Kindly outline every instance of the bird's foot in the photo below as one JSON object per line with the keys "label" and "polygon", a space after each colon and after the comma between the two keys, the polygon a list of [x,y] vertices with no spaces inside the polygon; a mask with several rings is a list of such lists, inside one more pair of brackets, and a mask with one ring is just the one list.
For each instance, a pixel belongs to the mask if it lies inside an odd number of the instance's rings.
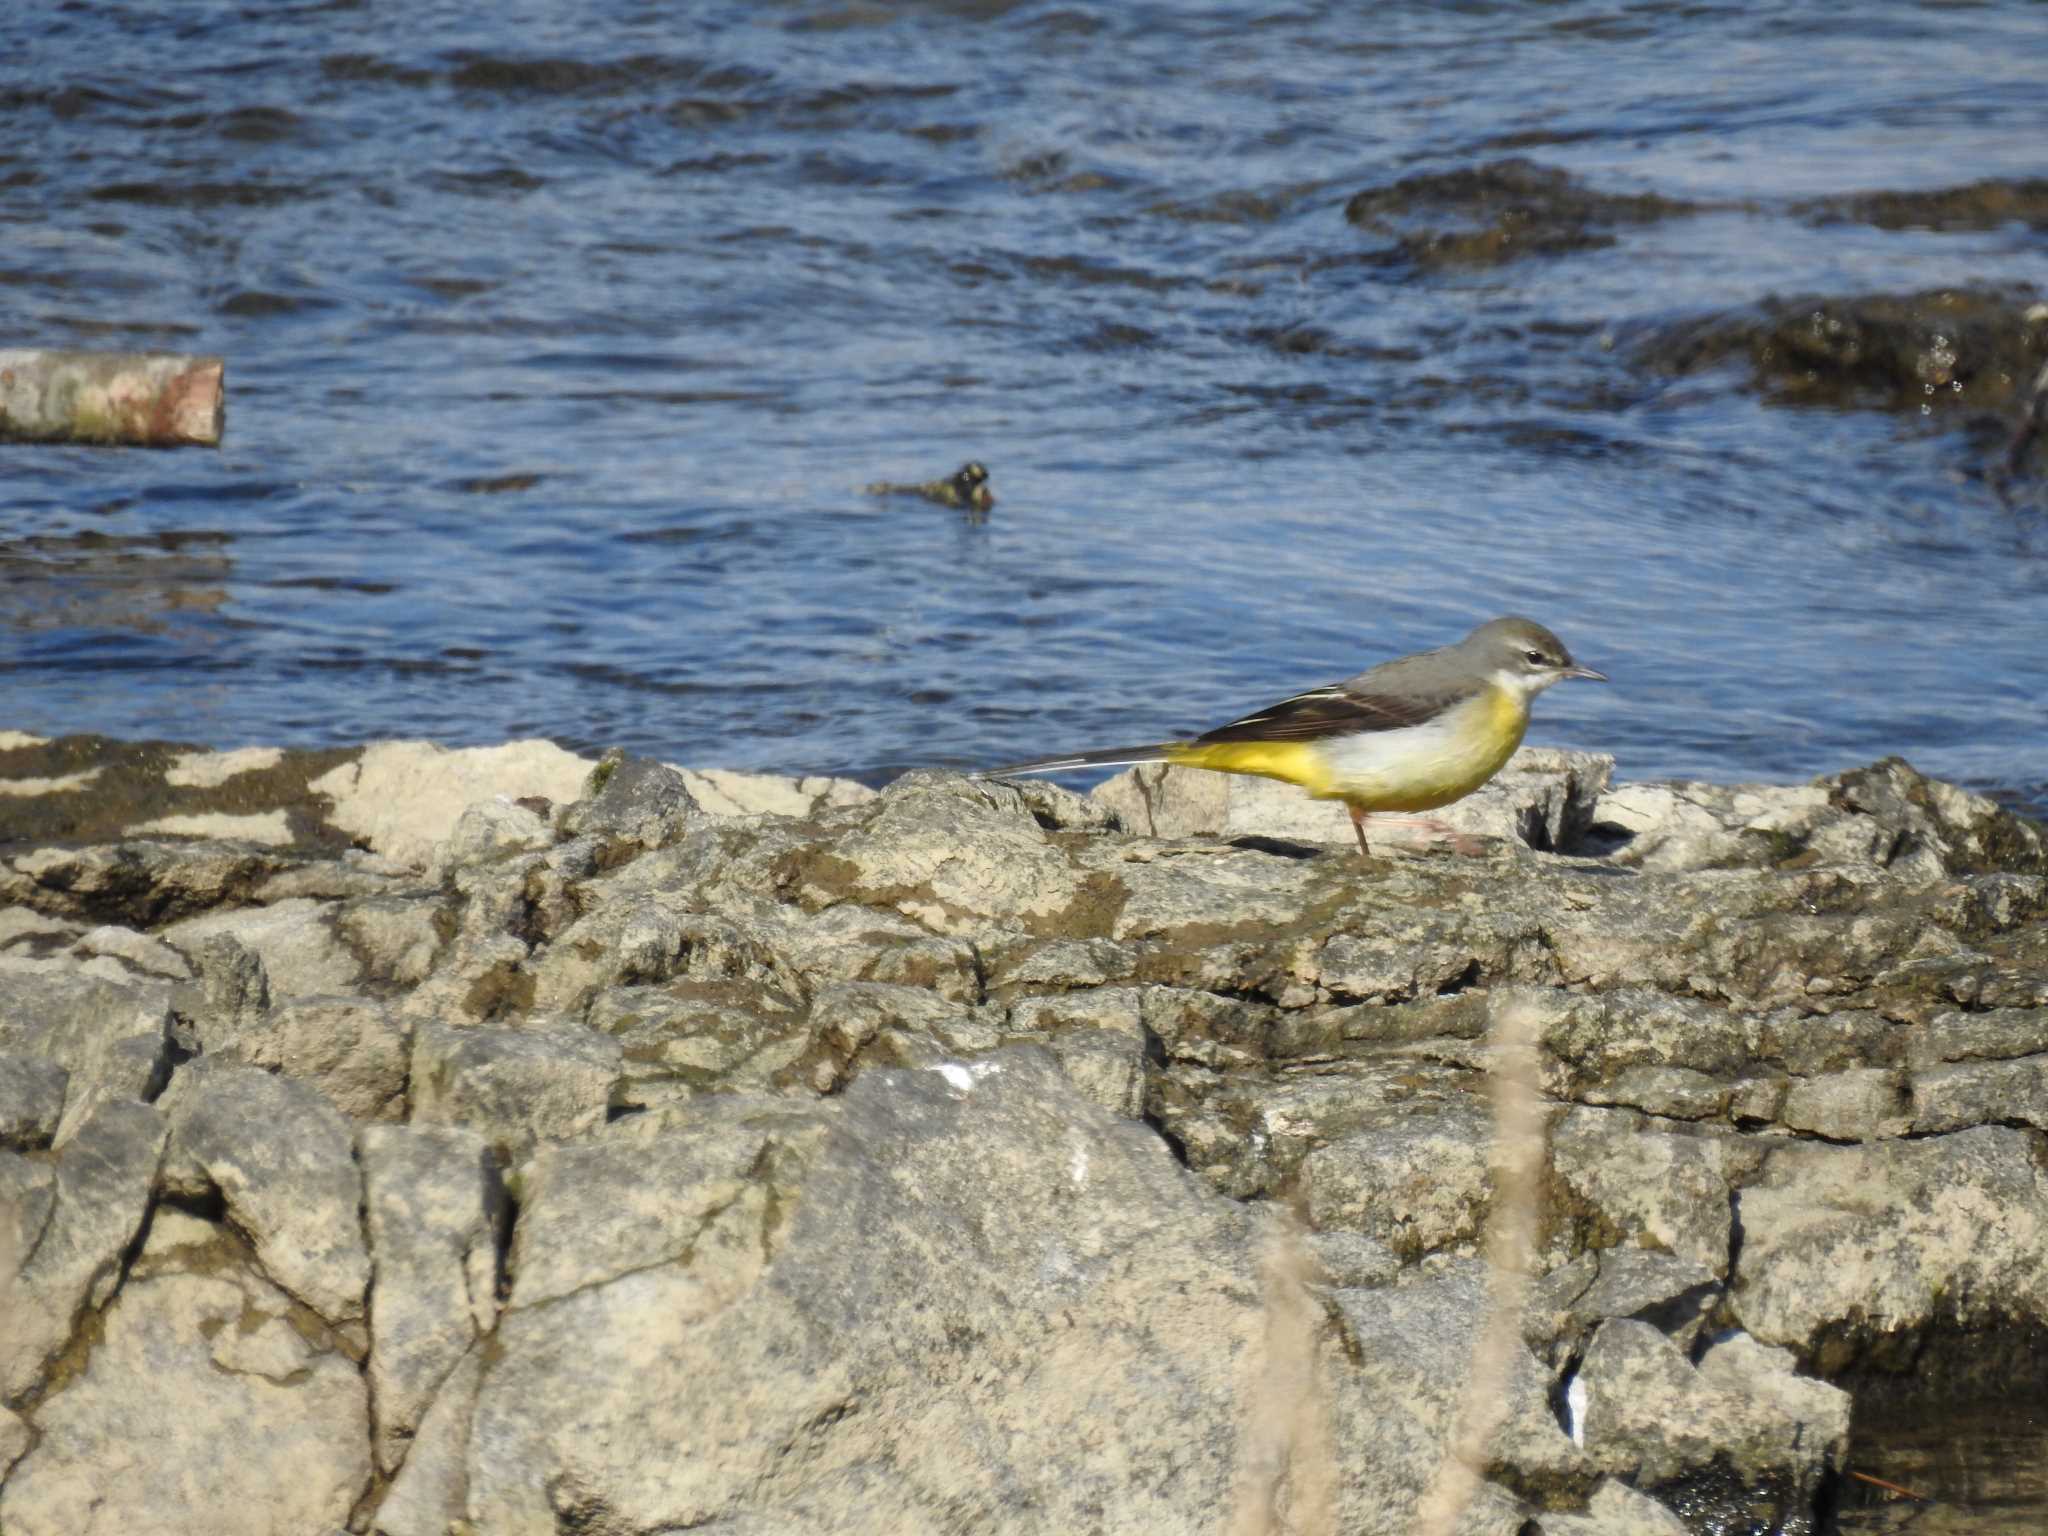
{"label": "bird's foot", "polygon": [[[1410,816],[1381,815],[1370,819],[1377,825],[1397,825],[1414,828],[1436,841],[1446,843],[1457,854],[1467,857],[1485,856],[1489,848],[1489,841],[1473,836],[1437,818]],[[1359,826],[1360,837],[1363,843],[1363,828]]]}

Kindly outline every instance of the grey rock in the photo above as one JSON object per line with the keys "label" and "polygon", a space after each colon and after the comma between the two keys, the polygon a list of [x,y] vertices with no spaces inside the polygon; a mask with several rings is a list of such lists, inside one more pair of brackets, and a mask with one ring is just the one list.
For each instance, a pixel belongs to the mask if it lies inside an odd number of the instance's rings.
{"label": "grey rock", "polygon": [[1901,1073],[1895,1069],[1875,1067],[1835,1073],[1790,1084],[1774,1118],[1790,1129],[1837,1141],[1868,1141],[1903,1135],[1914,1126],[1915,1114]]}
{"label": "grey rock", "polygon": [[445,1377],[424,1413],[404,1461],[375,1512],[372,1529],[379,1536],[445,1536],[459,1527],[467,1504],[469,1436],[483,1370],[482,1347],[465,1355]]}
{"label": "grey rock", "polygon": [[806,818],[828,808],[861,804],[874,798],[877,791],[854,780],[818,775],[796,777],[738,772],[733,770],[677,768],[684,784],[705,815],[719,817],[771,815]]}
{"label": "grey rock", "polygon": [[1747,1334],[1733,1331],[1713,1341],[1700,1355],[1697,1368],[1702,1382],[1750,1403],[1763,1405],[1766,1414],[1801,1441],[1801,1449],[1809,1454],[1817,1447],[1829,1463],[1839,1466],[1845,1456],[1850,1437],[1852,1400],[1849,1393],[1835,1386],[1800,1374],[1791,1351],[1767,1346]]}
{"label": "grey rock", "polygon": [[81,924],[52,917],[23,906],[0,906],[0,957],[16,959],[41,959],[61,954],[69,950],[86,930]]}
{"label": "grey rock", "polygon": [[64,1107],[69,1078],[68,1070],[57,1064],[22,1055],[0,1054],[0,1147],[30,1149],[47,1146],[54,1140]]}
{"label": "grey rock", "polygon": [[2024,1123],[2048,1129],[2048,1007],[2006,1007],[1977,1012],[1936,1011],[1918,1028],[1903,1032],[1912,1131],[1921,1133],[1961,1130],[1979,1125]]}
{"label": "grey rock", "polygon": [[1577,1379],[1585,1403],[1579,1430],[1587,1454],[1604,1470],[1724,1526],[1732,1519],[1748,1528],[1760,1510],[1773,1511],[1772,1528],[1812,1521],[1822,1482],[1838,1473],[1846,1456],[1848,1427],[1848,1396],[1817,1382],[1796,1383],[1787,1359],[1779,1370],[1742,1345],[1715,1369],[1694,1368],[1675,1344],[1646,1323],[1618,1320],[1602,1324],[1587,1348]]}
{"label": "grey rock", "polygon": [[1801,1008],[1778,1009],[1759,1018],[1753,1053],[1782,1066],[1786,1072],[1802,1078],[1823,1078],[1830,1074],[1852,1072],[1883,1063],[1896,1054],[1898,1027],[1882,1014],[1869,1009],[1841,1008],[1818,1014]]}
{"label": "grey rock", "polygon": [[101,925],[82,935],[74,947],[74,954],[90,957],[107,957],[119,961],[126,974],[138,977],[172,980],[188,980],[192,973],[184,957],[161,941],[129,928],[116,925]]}
{"label": "grey rock", "polygon": [[[1339,1530],[1390,1531],[1413,1529],[1415,1504],[1436,1473],[1461,1406],[1464,1384],[1471,1374],[1473,1349],[1487,1310],[1485,1265],[1471,1260],[1456,1262],[1440,1275],[1403,1285],[1331,1293],[1346,1353],[1357,1374],[1331,1387],[1338,1461],[1348,1472],[1338,1506]],[[1540,1489],[1548,1500],[1583,1498],[1595,1482],[1592,1467],[1562,1431],[1548,1404],[1551,1376],[1518,1340],[1512,1340],[1503,1373],[1502,1419],[1487,1447],[1487,1469],[1496,1479],[1507,1473],[1518,1487]]]}
{"label": "grey rock", "polygon": [[[595,869],[595,842],[578,840],[564,845],[526,851],[508,850],[497,859],[457,865],[443,871],[439,890],[453,902],[447,921],[453,921],[452,942],[457,945],[492,937],[516,936],[529,946],[551,936],[583,910],[575,893]],[[446,956],[440,956],[435,966],[445,970]]]}
{"label": "grey rock", "polygon": [[1731,1190],[1762,1161],[1762,1151],[1729,1134],[1664,1129],[1627,1111],[1574,1108],[1563,1116],[1551,1134],[1555,1192],[1550,1218],[1553,1225],[1603,1247],[1602,1236],[1617,1232],[1636,1234],[1718,1276],[1727,1275],[1732,1233]]}
{"label": "grey rock", "polygon": [[215,935],[229,934],[261,959],[272,997],[283,998],[354,991],[363,978],[363,967],[335,932],[335,904],[305,897],[294,897],[266,906],[208,913],[183,919],[161,930],[165,941],[195,959],[200,946]]}
{"label": "grey rock", "polygon": [[545,847],[555,840],[549,821],[531,807],[502,797],[475,802],[464,810],[445,844],[437,852],[437,866],[442,872],[466,866],[495,863],[511,855]]}
{"label": "grey rock", "polygon": [[369,1365],[378,1464],[388,1474],[404,1461],[425,1415],[452,1372],[497,1320],[498,1241],[509,1215],[494,1156],[484,1138],[469,1131],[408,1126],[366,1126],[357,1136],[366,1189],[366,1218],[374,1270],[369,1315],[371,1334]]}
{"label": "grey rock", "polygon": [[1310,1222],[1317,1230],[1349,1229],[1384,1243],[1404,1260],[1469,1241],[1478,1235],[1489,1202],[1488,1159],[1493,1130],[1485,1106],[1470,1101],[1430,1107],[1385,1125],[1361,1130],[1310,1153],[1301,1163],[1300,1178]]}
{"label": "grey rock", "polygon": [[[1970,798],[1885,763],[1800,790],[1672,790],[1666,831],[1592,830],[1614,858],[1531,856],[1519,840],[1568,844],[1586,797],[1558,776],[1512,810],[1489,857],[1358,859],[1340,810],[1277,789],[1294,810],[1331,814],[1334,842],[1215,827],[1163,843],[1065,791],[915,776],[880,796],[791,789],[695,815],[651,767],[568,815],[473,813],[429,880],[378,861],[132,844],[0,855],[0,1115],[31,1153],[0,1161],[0,1250],[27,1256],[63,1220],[57,1171],[98,1105],[166,1092],[172,1137],[141,1262],[94,1269],[81,1309],[171,1276],[273,1278],[326,1300],[214,1338],[209,1368],[274,1389],[306,1384],[339,1351],[375,1386],[377,1422],[350,1431],[376,1458],[383,1503],[354,1512],[393,1531],[725,1522],[736,1530],[897,1529],[1213,1529],[1225,1509],[1309,1517],[1321,1466],[1335,1529],[1401,1528],[1435,1462],[1484,1300],[1472,1262],[1488,1200],[1485,1080],[1503,1007],[1534,1011],[1552,1154],[1517,1413],[1612,1324],[1645,1323],[1687,1350],[1730,1315],[1810,1368],[1911,1367],[1934,1339],[1998,1357],[1998,1330],[2048,1317],[2040,1263],[2043,1185],[2028,1159],[2048,1107],[2048,880],[2030,832]],[[1465,1528],[1630,1517],[1628,1495],[1537,1414],[1507,1437]],[[1751,1445],[1762,1422],[1828,1431],[1828,1404],[1776,1354],[1738,1336],[1686,1366],[1685,1401],[1747,1405],[1686,1420],[1698,1447]],[[523,1214],[507,1270],[512,1308],[495,1328],[489,1180],[460,1152],[429,1147],[501,1152]],[[1285,1286],[1254,1270],[1255,1201],[1296,1201],[1315,1221]],[[77,1390],[100,1325],[57,1307],[61,1390],[31,1383],[26,1416]],[[448,780],[427,848],[484,789]],[[1157,1509],[1139,1465],[1194,1479]],[[191,939],[189,981],[158,947],[163,923]],[[293,1252],[345,1234],[356,1252],[294,1265]],[[195,1216],[215,1196],[251,1248]],[[9,1123],[7,1063],[32,1063]],[[237,1070],[258,1084],[197,1112]],[[389,789],[350,812],[412,811]],[[303,990],[330,964],[345,993]],[[1090,1457],[1053,1488],[1076,1441]]]}
{"label": "grey rock", "polygon": [[[1308,965],[1320,994],[1337,1003],[1399,1003],[1438,996],[1474,975],[1504,970],[1509,947],[1503,937],[1481,931],[1460,916],[1445,919],[1426,918],[1419,931],[1369,933],[1339,932],[1319,942]],[[1299,1000],[1283,996],[1276,1000],[1290,1004]]]}
{"label": "grey rock", "polygon": [[[1694,1069],[1682,1067],[1631,1066],[1620,1068],[1599,1085],[1590,1085],[1583,1091],[1583,1101],[1591,1105],[1638,1109],[1649,1116],[1682,1121],[1725,1120],[1733,1111],[1737,1094],[1737,1086]],[[1776,1099],[1771,1113],[1757,1118],[1776,1118]]]}
{"label": "grey rock", "polygon": [[2034,1056],[2048,1056],[2048,1008],[1998,1008],[1980,1012],[1939,1011],[1921,1028],[1907,1034],[1905,1059],[1915,1068],[1977,1060],[2002,1061]]}
{"label": "grey rock", "polygon": [[1076,794],[1046,780],[1028,777],[1011,781],[990,782],[983,786],[988,792],[1003,795],[1014,794],[1041,828],[1050,831],[1073,831],[1097,833],[1126,830],[1126,824],[1119,813],[1098,796]]}
{"label": "grey rock", "polygon": [[375,895],[344,903],[335,919],[335,930],[343,945],[354,955],[370,983],[411,986],[427,978],[446,938],[441,904],[415,893]]}
{"label": "grey rock", "polygon": [[332,1324],[362,1319],[370,1268],[358,1214],[363,1194],[350,1124],[316,1088],[260,1070],[202,1058],[180,1070],[162,1102],[172,1124],[164,1174],[170,1193],[197,1197],[218,1191],[232,1225],[248,1237],[267,1277]]}
{"label": "grey rock", "polygon": [[1691,1347],[1724,1292],[1718,1275],[1694,1260],[1645,1248],[1621,1247],[1588,1252],[1544,1277],[1532,1295],[1524,1323],[1525,1338],[1559,1364],[1582,1351],[1585,1341],[1599,1324],[1611,1319],[1645,1322],[1686,1349]]}
{"label": "grey rock", "polygon": [[988,993],[997,998],[1021,992],[1041,993],[1053,990],[1070,991],[1126,984],[1134,977],[1138,958],[1133,950],[1105,939],[1039,938],[1019,934],[1006,938],[992,938],[979,947]]}
{"label": "grey rock", "polygon": [[[1623,987],[1608,992],[1585,994],[1530,988],[1506,989],[1497,996],[1536,1011],[1544,1055],[1541,1082],[1546,1093],[1590,1103],[1628,1103],[1647,1092],[1697,1109],[1694,1095],[1725,1100],[1728,1084],[1754,1064],[1762,1028],[1757,1018],[1721,1004],[1641,987]],[[1663,1113],[1650,1104],[1636,1104],[1648,1112]]]}
{"label": "grey rock", "polygon": [[728,1250],[726,1227],[738,1233],[759,1220],[777,1193],[774,1165],[813,1149],[834,1117],[813,1114],[793,1121],[786,1108],[771,1100],[740,1100],[680,1117],[680,1128],[652,1137],[608,1136],[584,1143],[542,1148],[521,1171],[518,1192],[522,1207],[510,1258],[512,1311],[543,1306],[643,1269],[663,1264],[736,1266],[748,1275],[767,1254]]}
{"label": "grey rock", "polygon": [[420,876],[413,867],[363,848],[347,848],[332,858],[277,870],[255,887],[252,900],[260,905],[293,898],[308,898],[338,902],[418,888]]}
{"label": "grey rock", "polygon": [[203,939],[191,950],[190,959],[197,976],[193,984],[174,993],[174,1007],[191,1024],[191,1050],[202,1050],[263,1019],[271,1005],[269,979],[260,956],[231,933],[217,933]]}
{"label": "grey rock", "polygon": [[51,1163],[32,1163],[16,1154],[0,1152],[0,1206],[13,1220],[0,1219],[0,1314],[9,1321],[0,1334],[0,1398],[15,1400],[37,1383],[46,1365],[71,1337],[83,1309],[103,1306],[118,1281],[122,1258],[142,1223],[165,1142],[164,1118],[150,1105],[116,1101],[97,1106]]}
{"label": "grey rock", "polygon": [[414,1122],[467,1126],[508,1154],[521,1152],[535,1142],[563,1140],[584,1134],[605,1122],[614,1089],[622,1076],[622,1050],[617,1039],[585,1029],[559,1026],[511,1029],[423,1024],[415,1031],[410,1084]]}
{"label": "grey rock", "polygon": [[1746,1012],[1788,1007],[1817,1013],[1816,998],[1852,994],[1926,944],[1929,932],[1999,923],[1981,886],[1909,883],[1887,873],[1804,867],[1765,879],[1740,871],[1685,872],[1652,879],[1613,879],[1574,890],[1568,873],[1552,899],[1564,898],[1570,918],[1546,920],[1541,927],[1551,979],[1600,991],[1636,986],[1728,1003]]}
{"label": "grey rock", "polygon": [[4,1406],[0,1406],[0,1482],[4,1482],[7,1475],[33,1443],[33,1431],[28,1422]]}
{"label": "grey rock", "polygon": [[186,838],[157,841],[133,837],[120,843],[35,848],[0,861],[0,907],[17,903],[55,917],[148,930],[190,915],[248,903],[262,882],[298,864],[296,856],[248,843]]}
{"label": "grey rock", "polygon": [[[722,1129],[709,1147],[635,1141],[551,1149],[536,1159],[515,1244],[515,1286],[470,1435],[467,1517],[487,1530],[549,1526],[564,1508],[632,1530],[749,1518],[799,1524],[829,1499],[835,1529],[873,1533],[1000,1524],[1005,1530],[1208,1531],[1230,1499],[1240,1420],[1238,1360],[1261,1332],[1246,1213],[1203,1195],[1150,1136],[1081,1100],[1041,1053],[1004,1052],[961,1071],[966,1088],[935,1072],[867,1072],[806,1132]],[[637,1214],[615,1213],[597,1189],[637,1190]],[[1157,1331],[1163,1307],[1175,1318],[1170,1345]],[[1113,1445],[1086,1425],[1119,1424]]]}
{"label": "grey rock", "polygon": [[394,1004],[401,1016],[412,1021],[487,1022],[520,1017],[533,1008],[535,986],[529,967],[531,952],[528,942],[510,933],[464,933],[459,933],[437,957],[435,969],[421,984],[403,993]]}
{"label": "grey rock", "polygon": [[71,1139],[100,1104],[123,1099],[148,1099],[160,1091],[171,1062],[170,984],[114,981],[63,970],[15,970],[0,961],[0,1052],[30,1057],[63,1067],[69,1078],[64,1112],[54,1138],[59,1147]]}
{"label": "grey rock", "polygon": [[[1300,923],[1322,895],[1332,877],[1312,860],[1278,859],[1258,851],[1215,844],[1167,862],[1154,858],[1129,861],[1096,876],[1100,894],[1121,893],[1114,905],[1108,936],[1118,941],[1200,950],[1236,934],[1255,939],[1263,946],[1273,934]],[[1215,968],[1177,979],[1201,986],[1236,983],[1240,976],[1227,951],[1206,960]]]}
{"label": "grey rock", "polygon": [[334,827],[402,866],[421,867],[428,863],[470,805],[498,797],[538,797],[560,803],[574,799],[586,779],[591,763],[543,740],[525,740],[493,746],[451,750],[423,741],[382,741],[369,744],[354,761],[341,764],[308,785],[310,792],[326,798],[325,819]]}
{"label": "grey rock", "polygon": [[11,1152],[0,1152],[0,1275],[17,1276],[25,1268],[44,1235],[56,1206],[57,1182],[53,1166],[48,1159],[33,1159]]}
{"label": "grey rock", "polygon": [[[1827,792],[1817,788],[1735,787],[1698,783],[1675,784],[1626,784],[1601,795],[1594,811],[1595,827],[1621,844],[1611,857],[1621,864],[1665,872],[1728,868],[1766,868],[1802,853],[1815,825],[1827,817]],[[1888,840],[1880,828],[1868,827],[1862,845],[1846,850],[1859,862],[1873,862]]]}
{"label": "grey rock", "polygon": [[[1143,1028],[1157,1038],[1169,1059],[1210,1069],[1249,1067],[1264,1063],[1276,1022],[1276,1010],[1269,1005],[1238,997],[1222,996],[1198,987],[1149,986],[1136,991]],[[1114,994],[1124,994],[1126,989],[1114,989]]]}
{"label": "grey rock", "polygon": [[892,784],[874,801],[843,813],[853,824],[800,862],[795,893],[805,905],[820,906],[848,901],[899,912],[933,933],[959,935],[1013,927],[1049,927],[1089,899],[1087,877],[1052,841],[1016,792],[941,775],[916,772]]}
{"label": "grey rock", "polygon": [[1149,988],[1101,986],[1075,992],[1015,997],[1009,1004],[1008,1028],[1018,1032],[1032,1032],[1051,1037],[1068,1030],[1111,1032],[1142,1040],[1146,1027]]}
{"label": "grey rock", "polygon": [[1143,1036],[1107,1029],[1060,1030],[1047,1043],[1068,1079],[1087,1098],[1113,1114],[1136,1120],[1143,1111],[1145,1086]]}
{"label": "grey rock", "polygon": [[359,1120],[404,1118],[412,1044],[406,1023],[382,1002],[358,995],[297,998],[250,1018],[208,1045],[211,1059],[259,1068],[311,1085],[344,1114]]}
{"label": "grey rock", "polygon": [[1394,1279],[1403,1266],[1400,1256],[1386,1244],[1354,1232],[1332,1230],[1307,1233],[1304,1241],[1325,1283],[1340,1288],[1366,1288],[1385,1284]]}
{"label": "grey rock", "polygon": [[[832,1052],[840,1070],[834,1082],[850,1080],[855,1065],[877,1040],[889,1035],[922,1037],[937,1055],[962,1050],[961,1032],[975,1027],[972,1009],[918,987],[867,981],[832,981],[818,987],[811,1000],[810,1022],[822,1043]],[[886,1065],[920,1065],[925,1063],[892,1058]]]}
{"label": "grey rock", "polygon": [[145,1272],[161,1246],[153,1236],[142,1265],[106,1310],[100,1335],[77,1377],[38,1403],[31,1416],[39,1438],[0,1488],[0,1526],[13,1536],[70,1536],[88,1530],[204,1530],[222,1536],[269,1536],[278,1531],[330,1532],[343,1526],[371,1476],[365,1383],[351,1361],[298,1330],[290,1298],[231,1263],[216,1263],[205,1273]]}
{"label": "grey rock", "polygon": [[592,836],[608,848],[619,850],[606,861],[615,861],[629,849],[651,850],[675,841],[701,813],[680,772],[651,759],[627,757],[611,751],[591,774],[587,796],[567,807],[561,816],[561,832],[567,837]]}
{"label": "grey rock", "polygon": [[828,1091],[844,1072],[815,1041],[815,1031],[799,1000],[774,988],[744,981],[678,981],[652,987],[617,987],[604,992],[592,1003],[588,1025],[613,1043],[624,1053],[612,1099],[642,1106],[712,1090],[727,1091],[806,1084],[816,1091]]}
{"label": "grey rock", "polygon": [[1865,1350],[1937,1321],[1964,1327],[2005,1326],[2048,1319],[2048,1269],[2039,1261],[2048,1237],[2048,1184],[2026,1131],[1981,1126],[1941,1136],[1856,1146],[1790,1145],[1772,1150],[1759,1178],[1739,1191],[1736,1207],[1745,1237],[1731,1293],[1736,1315],[1746,1330],[1763,1343],[1790,1347],[1830,1371],[1845,1366]]}
{"label": "grey rock", "polygon": [[1932,853],[1950,875],[1991,869],[2040,875],[2048,872],[2048,846],[2039,827],[2009,812],[1990,799],[1921,775],[1901,758],[1893,757],[1817,781],[1843,810],[1899,828],[1905,857]]}
{"label": "grey rock", "polygon": [[980,1001],[981,985],[977,946],[962,939],[929,933],[915,922],[892,911],[850,904],[830,908],[791,925],[781,946],[800,979],[813,987],[834,981],[863,981],[922,988],[951,1003],[970,1004]]}
{"label": "grey rock", "polygon": [[[1411,1068],[1382,1063],[1353,1063],[1343,1070],[1286,1076],[1268,1082],[1250,1074],[1232,1074],[1219,1082],[1209,1070],[1169,1063],[1164,1071],[1154,1070],[1148,1080],[1147,1110],[1182,1148],[1189,1164],[1219,1191],[1237,1198],[1284,1191],[1307,1154],[1364,1128],[1381,1129],[1414,1112],[1405,1078]],[[1460,1091],[1446,1081],[1446,1092]]]}
{"label": "grey rock", "polygon": [[1898,758],[1797,787],[1723,786],[1698,783],[1624,786],[1601,797],[1595,821],[1625,840],[1613,856],[1620,863],[1662,871],[1864,864],[1886,869],[1918,883],[1990,867],[2041,874],[2048,866],[2039,831],[1985,798],[1921,776]]}
{"label": "grey rock", "polygon": [[1664,1504],[1616,1479],[1606,1479],[1597,1487],[1583,1514],[1541,1514],[1536,1522],[1542,1536],[1690,1536],[1690,1529],[1680,1517]]}
{"label": "grey rock", "polygon": [[1934,1067],[1910,1075],[1910,1129],[1917,1133],[1956,1131],[1994,1123],[2023,1123],[2048,1130],[2048,1055],[2008,1061],[1969,1061]]}
{"label": "grey rock", "polygon": [[893,1028],[885,1030],[869,1053],[868,1065],[907,1066],[938,1069],[993,1050],[1005,1041],[996,1016],[983,1010],[966,1011],[926,1029]]}
{"label": "grey rock", "polygon": [[653,896],[613,901],[571,924],[530,964],[534,1008],[580,1018],[603,988],[656,983],[674,979],[746,981],[796,992],[795,972],[778,947],[779,934],[770,926],[684,910],[671,897]]}

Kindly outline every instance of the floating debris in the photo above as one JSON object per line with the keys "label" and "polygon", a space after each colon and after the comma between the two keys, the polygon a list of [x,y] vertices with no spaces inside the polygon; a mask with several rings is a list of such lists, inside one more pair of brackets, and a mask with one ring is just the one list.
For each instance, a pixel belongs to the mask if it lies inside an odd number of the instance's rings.
{"label": "floating debris", "polygon": [[864,486],[865,493],[873,495],[915,495],[940,505],[958,509],[986,512],[995,505],[995,497],[988,484],[990,471],[978,461],[968,461],[950,477],[918,483],[875,482]]}

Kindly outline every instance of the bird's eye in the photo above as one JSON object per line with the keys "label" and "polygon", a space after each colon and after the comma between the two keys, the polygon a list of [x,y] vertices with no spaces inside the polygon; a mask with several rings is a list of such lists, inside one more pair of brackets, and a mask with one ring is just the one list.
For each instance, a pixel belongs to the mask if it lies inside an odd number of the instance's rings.
{"label": "bird's eye", "polygon": [[1544,664],[1545,658],[1542,651],[1532,649],[1524,652],[1524,659],[1530,666],[1540,666]]}

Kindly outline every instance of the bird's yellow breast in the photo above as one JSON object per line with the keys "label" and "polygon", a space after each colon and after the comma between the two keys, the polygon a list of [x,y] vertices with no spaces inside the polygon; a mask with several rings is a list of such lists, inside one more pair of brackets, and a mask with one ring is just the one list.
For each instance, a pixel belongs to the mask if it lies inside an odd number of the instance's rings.
{"label": "bird's yellow breast", "polygon": [[1316,798],[1340,799],[1367,811],[1420,812],[1446,806],[1479,788],[1507,762],[1520,744],[1528,722],[1527,700],[1514,690],[1490,684],[1472,697],[1424,724],[1390,730],[1366,731],[1299,742],[1227,742],[1185,745],[1168,753],[1168,760],[1181,765],[1274,778],[1300,786]]}

